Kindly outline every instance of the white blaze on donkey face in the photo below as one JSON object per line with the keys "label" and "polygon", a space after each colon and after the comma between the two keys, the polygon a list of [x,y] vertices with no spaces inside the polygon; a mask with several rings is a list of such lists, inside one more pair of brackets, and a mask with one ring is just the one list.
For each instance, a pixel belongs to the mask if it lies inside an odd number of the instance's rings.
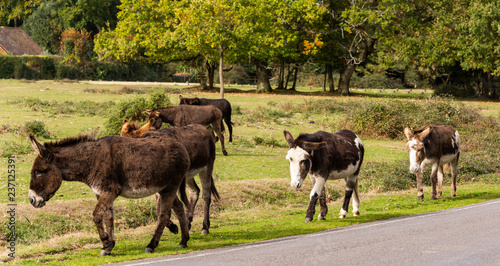
{"label": "white blaze on donkey face", "polygon": [[309,171],[311,163],[309,153],[303,149],[299,147],[294,147],[289,150],[286,156],[290,163],[291,186],[295,188],[300,188],[303,182]]}
{"label": "white blaze on donkey face", "polygon": [[412,173],[416,173],[419,171],[420,165],[420,164],[417,159],[418,152],[423,152],[418,150],[422,148],[423,148],[423,143],[419,142],[414,138],[408,142],[409,154],[410,166],[410,170]]}

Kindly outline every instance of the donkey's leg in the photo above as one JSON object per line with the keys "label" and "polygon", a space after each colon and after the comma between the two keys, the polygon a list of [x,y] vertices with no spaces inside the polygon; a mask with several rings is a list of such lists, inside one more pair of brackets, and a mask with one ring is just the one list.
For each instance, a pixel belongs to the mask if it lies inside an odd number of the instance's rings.
{"label": "donkey's leg", "polygon": [[360,203],[358,189],[358,180],[356,175],[356,180],[353,191],[353,211],[353,216],[359,216],[360,214],[359,209]]}
{"label": "donkey's leg", "polygon": [[349,203],[356,185],[357,178],[351,176],[345,179],[346,183],[346,186],[344,200],[343,205],[339,214],[339,218],[345,218],[348,212]]}
{"label": "donkey's leg", "polygon": [[451,174],[452,178],[451,187],[451,196],[456,196],[456,180],[458,173],[458,165],[459,155],[457,155],[457,157],[451,161],[453,162],[450,163],[451,169]]}
{"label": "donkey's leg", "polygon": [[422,164],[421,166],[417,173],[416,172],[417,190],[417,195],[419,200],[422,201],[423,201],[424,196],[423,191],[422,183],[422,179],[425,167]]}
{"label": "donkey's leg", "polygon": [[[158,193],[155,194],[156,204],[156,209],[157,217],[160,217],[161,213],[161,195]],[[178,232],[178,229],[177,225],[172,222],[170,218],[167,222],[166,226],[169,230],[171,232],[175,234],[179,233]],[[166,213],[167,217],[171,217],[171,211],[169,210],[164,210],[168,213]],[[157,221],[157,227],[159,224],[159,218]]]}
{"label": "donkey's leg", "polygon": [[175,198],[173,204],[173,208],[179,221],[181,229],[181,241],[179,245],[179,248],[187,248],[187,243],[190,238],[189,233],[189,224],[186,218],[183,205],[181,201],[176,197]]}
{"label": "donkey's leg", "polygon": [[202,234],[207,234],[209,233],[210,223],[210,214],[211,196],[212,178],[211,174],[212,173],[208,174],[209,170],[205,167],[199,174],[200,180],[202,187],[202,195],[204,203],[204,218],[203,223]]}
{"label": "donkey's leg", "polygon": [[437,195],[436,188],[437,178],[439,165],[438,163],[434,163],[432,166],[431,177],[432,189],[431,196],[431,200],[435,200]]}
{"label": "donkey's leg", "polygon": [[442,194],[443,177],[444,177],[443,165],[439,165],[437,171],[437,192],[436,196],[437,198],[441,198]]}
{"label": "donkey's leg", "polygon": [[199,198],[200,190],[198,186],[195,181],[194,176],[190,175],[186,177],[186,184],[189,189],[189,206],[186,206],[186,215],[187,219],[190,224],[193,220],[195,207]]}
{"label": "donkey's leg", "polygon": [[328,209],[326,201],[326,197],[325,188],[323,187],[321,194],[319,198],[320,206],[321,207],[319,217],[318,215],[318,220],[326,220],[326,216],[328,211]]}
{"label": "donkey's leg", "polygon": [[224,120],[228,128],[229,134],[229,142],[232,142],[233,139],[232,136],[233,129],[231,121],[231,113],[227,114],[224,118]]}
{"label": "donkey's leg", "polygon": [[219,138],[220,141],[223,154],[226,156],[228,155],[226,150],[225,148],[224,141],[224,137],[221,131],[220,125],[217,123],[213,123],[212,125],[213,129]]}
{"label": "donkey's leg", "polygon": [[166,189],[160,192],[159,203],[160,212],[158,213],[157,224],[154,235],[150,242],[147,246],[145,250],[146,253],[152,253],[159,243],[162,234],[165,227],[171,223],[170,217],[171,213],[170,209],[173,207],[173,203],[177,196],[175,192],[169,191]]}
{"label": "donkey's leg", "polygon": [[313,182],[313,188],[310,194],[310,201],[309,206],[307,210],[306,218],[305,222],[307,223],[313,220],[313,219],[315,212],[315,207],[316,203],[322,192],[323,191],[326,180],[326,179],[320,176],[311,176],[310,174],[310,177]]}
{"label": "donkey's leg", "polygon": [[[98,201],[96,206],[93,212],[93,220],[96,225],[99,236],[103,244],[103,247],[100,253],[102,255],[110,255],[115,243],[113,228],[113,202],[117,196],[111,193],[104,193],[98,196]],[[105,231],[103,224],[105,222],[108,232]]]}

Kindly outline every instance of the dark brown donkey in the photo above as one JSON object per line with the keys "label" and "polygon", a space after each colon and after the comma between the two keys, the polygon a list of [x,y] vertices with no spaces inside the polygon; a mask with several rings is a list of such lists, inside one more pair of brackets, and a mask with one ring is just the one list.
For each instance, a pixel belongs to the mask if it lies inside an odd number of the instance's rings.
{"label": "dark brown donkey", "polygon": [[[211,105],[216,107],[221,110],[223,117],[224,120],[228,128],[229,134],[229,142],[232,142],[232,128],[233,122],[232,124],[231,118],[232,108],[230,102],[225,99],[215,99],[197,98],[199,97],[191,98],[185,98],[181,96],[183,95],[179,95],[180,101],[180,105],[184,104],[191,105]],[[223,126],[220,127],[223,128]]]}
{"label": "dark brown donkey", "polygon": [[203,191],[203,199],[205,204],[202,234],[209,234],[210,222],[209,218],[210,214],[211,195],[213,194],[216,200],[220,198],[215,186],[212,175],[216,156],[215,143],[210,132],[204,126],[197,124],[176,128],[165,128],[158,131],[146,131],[150,129],[151,121],[139,128],[137,124],[126,121],[122,127],[121,136],[137,138],[143,137],[160,137],[164,136],[173,137],[180,141],[189,153],[191,163],[190,168],[186,175],[185,179],[190,191],[189,206],[186,206],[187,218],[190,223],[192,222],[195,208],[199,197],[200,190],[195,181],[194,177],[198,174],[199,176]]}
{"label": "dark brown donkey", "polygon": [[[441,198],[442,194],[443,174],[443,165],[451,165],[451,173],[452,177],[451,188],[451,196],[456,196],[456,179],[458,172],[458,163],[460,152],[460,137],[458,131],[452,127],[447,125],[441,126],[431,125],[413,132],[406,126],[404,132],[408,140],[405,148],[409,151],[410,165],[410,171],[416,175],[417,179],[417,195],[419,200],[423,200],[423,193],[422,180],[424,169],[428,164],[432,165],[431,179],[432,187],[431,199]],[[436,192],[436,182],[439,184]]]}
{"label": "dark brown donkey", "polygon": [[295,188],[300,188],[308,173],[313,183],[313,188],[310,194],[310,203],[307,211],[306,222],[310,222],[313,218],[315,211],[315,206],[318,199],[320,200],[321,210],[317,220],[324,220],[328,210],[327,208],[324,184],[329,179],[345,179],[346,183],[344,202],[339,215],[340,218],[344,218],[348,212],[349,200],[353,196],[353,216],[359,216],[358,175],[363,161],[364,151],[364,147],[361,139],[352,132],[348,130],[342,130],[335,133],[321,131],[311,134],[300,134],[295,140],[288,131],[284,131],[285,138],[290,148],[286,156],[290,163],[291,186]]}
{"label": "dark brown donkey", "polygon": [[[179,220],[182,234],[182,238],[179,247],[186,248],[189,237],[188,224],[181,201],[177,197],[177,191],[183,191],[185,196],[184,178],[190,166],[189,156],[183,145],[177,139],[165,137],[159,138],[137,139],[125,138],[117,136],[109,136],[94,140],[87,137],[70,138],[58,142],[41,144],[36,140],[34,136],[30,135],[31,143],[37,154],[32,167],[29,196],[30,203],[37,208],[43,207],[48,200],[52,198],[61,185],[62,181],[79,181],[88,185],[97,196],[97,204],[93,212],[93,220],[96,225],[103,246],[100,255],[110,255],[115,243],[113,213],[113,202],[119,196],[130,198],[140,198],[159,193],[161,202],[158,217],[157,225],[153,238],[147,246],[145,252],[150,253],[157,247],[165,226],[173,232],[177,232],[177,226],[170,221],[171,209],[173,208]],[[105,231],[103,223],[107,226]]]}
{"label": "dark brown donkey", "polygon": [[215,141],[214,130],[220,140],[222,151],[224,155],[227,155],[224,143],[224,137],[221,130],[222,112],[217,108],[211,105],[203,106],[180,105],[145,111],[149,114],[148,120],[154,120],[151,126],[152,129],[160,129],[163,122],[167,123],[175,127],[180,127],[192,124],[200,124],[206,127],[212,127],[212,135]]}

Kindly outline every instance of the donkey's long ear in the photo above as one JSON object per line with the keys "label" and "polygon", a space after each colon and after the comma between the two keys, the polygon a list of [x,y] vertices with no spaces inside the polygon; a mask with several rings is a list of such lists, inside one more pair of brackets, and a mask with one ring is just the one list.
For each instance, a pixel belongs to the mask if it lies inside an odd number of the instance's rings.
{"label": "donkey's long ear", "polygon": [[31,144],[36,153],[45,158],[49,157],[50,152],[40,143],[37,141],[34,135],[30,134],[29,136]]}
{"label": "donkey's long ear", "polygon": [[404,132],[409,142],[411,139],[411,137],[412,139],[414,135],[412,131],[407,127],[405,127],[404,130]]}
{"label": "donkey's long ear", "polygon": [[322,148],[326,146],[326,142],[312,142],[304,141],[302,145],[302,148],[307,151],[309,152]]}
{"label": "donkey's long ear", "polygon": [[293,137],[290,132],[289,132],[285,130],[284,131],[284,136],[289,146],[289,148],[292,148],[293,147],[293,143],[294,141]]}
{"label": "donkey's long ear", "polygon": [[179,95],[179,99],[182,101],[183,98],[182,95]]}
{"label": "donkey's long ear", "polygon": [[151,114],[152,110],[145,110],[145,111],[149,116]]}
{"label": "donkey's long ear", "polygon": [[424,139],[429,135],[431,131],[431,127],[430,126],[428,127],[419,134],[420,138],[421,139],[423,140]]}

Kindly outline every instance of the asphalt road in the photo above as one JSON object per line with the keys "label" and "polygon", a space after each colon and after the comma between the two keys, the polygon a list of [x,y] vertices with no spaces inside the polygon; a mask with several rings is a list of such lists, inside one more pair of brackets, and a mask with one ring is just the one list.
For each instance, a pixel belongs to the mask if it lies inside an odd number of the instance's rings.
{"label": "asphalt road", "polygon": [[409,216],[345,227],[312,234],[282,238],[251,244],[241,245],[152,259],[133,261],[118,265],[271,265],[500,265],[500,198],[482,203],[426,214]]}

